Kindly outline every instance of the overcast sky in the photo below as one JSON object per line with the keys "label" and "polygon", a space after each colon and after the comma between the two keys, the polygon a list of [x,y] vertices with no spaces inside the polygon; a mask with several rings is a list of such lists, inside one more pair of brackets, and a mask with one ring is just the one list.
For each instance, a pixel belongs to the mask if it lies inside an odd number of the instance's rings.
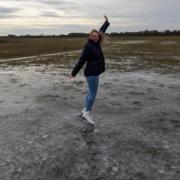
{"label": "overcast sky", "polygon": [[15,35],[28,34],[66,34],[70,32],[89,32],[93,28],[99,29],[101,25],[104,21],[103,14],[106,14],[109,18],[111,24],[107,31],[107,32],[138,31],[148,29],[153,29],[162,30],[169,29],[171,30],[176,29],[180,29],[180,0],[101,0],[103,1],[97,0],[0,0],[0,35],[17,34]]}

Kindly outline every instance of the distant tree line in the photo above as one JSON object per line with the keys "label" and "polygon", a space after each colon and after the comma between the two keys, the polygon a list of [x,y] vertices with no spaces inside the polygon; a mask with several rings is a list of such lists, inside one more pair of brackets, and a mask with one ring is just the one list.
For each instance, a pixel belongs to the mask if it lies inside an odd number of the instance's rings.
{"label": "distant tree line", "polygon": [[[171,30],[173,31],[167,30],[162,31],[154,30],[143,30],[145,31],[131,32],[118,32],[120,33],[116,32],[106,33],[106,35],[114,37],[119,36],[165,36],[170,35],[174,36],[176,35],[180,35],[180,30]],[[46,35],[42,34],[38,35],[28,35],[30,34],[25,35],[21,35],[17,36],[18,35],[9,34],[8,37],[12,37],[10,38],[17,37],[22,37],[26,38],[31,37],[36,37],[34,38],[39,37],[87,37],[88,35],[88,33],[73,32],[75,33],[70,33],[66,35],[62,34],[58,35]]]}
{"label": "distant tree line", "polygon": [[46,35],[42,34],[36,35],[32,35],[26,34],[28,35],[18,35],[18,36],[13,34],[9,34],[8,37],[14,38],[19,37],[29,38],[30,37],[36,38],[43,37],[85,37],[89,34],[87,33],[70,33],[66,35],[62,34],[58,35]]}
{"label": "distant tree line", "polygon": [[145,31],[131,32],[119,32],[121,33],[114,32],[110,33],[110,36],[159,36],[174,35],[180,35],[180,30],[172,30],[174,31],[167,30],[163,31],[153,30],[143,30]]}

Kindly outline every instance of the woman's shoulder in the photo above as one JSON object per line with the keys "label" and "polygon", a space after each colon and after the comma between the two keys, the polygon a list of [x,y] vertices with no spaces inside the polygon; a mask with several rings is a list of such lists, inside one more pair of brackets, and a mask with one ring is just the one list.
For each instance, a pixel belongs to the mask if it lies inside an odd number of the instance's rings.
{"label": "woman's shoulder", "polygon": [[91,49],[92,47],[92,43],[88,42],[90,41],[88,39],[87,42],[84,44],[84,48]]}

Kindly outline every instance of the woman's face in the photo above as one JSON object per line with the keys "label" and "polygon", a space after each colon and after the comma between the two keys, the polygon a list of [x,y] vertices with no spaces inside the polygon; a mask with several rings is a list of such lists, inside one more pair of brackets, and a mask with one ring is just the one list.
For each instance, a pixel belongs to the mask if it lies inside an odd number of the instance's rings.
{"label": "woman's face", "polygon": [[99,40],[99,34],[97,32],[93,32],[91,35],[90,39],[96,42],[100,41]]}

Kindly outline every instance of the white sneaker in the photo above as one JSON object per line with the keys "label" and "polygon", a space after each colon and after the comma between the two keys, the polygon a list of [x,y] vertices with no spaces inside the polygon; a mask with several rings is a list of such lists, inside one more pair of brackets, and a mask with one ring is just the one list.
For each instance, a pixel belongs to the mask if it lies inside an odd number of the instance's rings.
{"label": "white sneaker", "polygon": [[95,123],[93,120],[92,113],[89,111],[83,111],[82,116],[82,117],[90,123],[92,124],[96,124]]}
{"label": "white sneaker", "polygon": [[80,116],[82,116],[83,112],[87,109],[85,108],[83,108],[81,112]]}

